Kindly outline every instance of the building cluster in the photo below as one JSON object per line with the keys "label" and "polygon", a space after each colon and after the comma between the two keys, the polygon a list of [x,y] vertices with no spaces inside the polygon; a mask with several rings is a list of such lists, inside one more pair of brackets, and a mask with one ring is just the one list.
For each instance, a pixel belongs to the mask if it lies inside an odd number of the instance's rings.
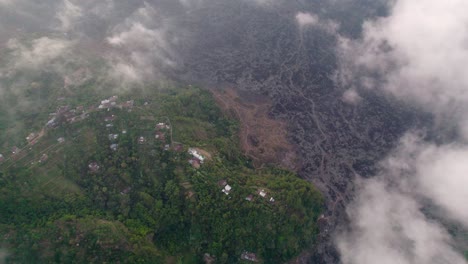
{"label": "building cluster", "polygon": [[223,188],[222,189],[221,191],[227,195],[229,195],[232,189],[232,186],[228,185],[226,180],[222,180],[218,182],[218,185]]}
{"label": "building cluster", "polygon": [[90,172],[95,173],[99,171],[100,167],[98,163],[96,162],[91,162],[88,166]]}
{"label": "building cluster", "polygon": [[[268,199],[267,194],[264,189],[260,190],[259,190],[258,194],[263,198],[264,198]],[[270,202],[274,203],[275,201],[275,199],[271,196],[269,200]]]}
{"label": "building cluster", "polygon": [[49,128],[54,128],[58,126],[62,123],[73,123],[84,120],[88,117],[88,114],[84,111],[84,107],[82,106],[77,106],[76,108],[72,108],[68,105],[64,106],[61,106],[57,108],[56,112],[52,113],[50,113],[51,119],[46,123],[46,127]]}
{"label": "building cluster", "polygon": [[118,103],[117,100],[118,100],[118,96],[114,96],[116,95],[109,97],[108,99],[104,99],[100,101],[100,103],[98,107],[98,109],[106,109],[117,108],[121,109],[124,108],[128,108],[130,111],[134,106],[134,100],[130,100],[125,102]]}
{"label": "building cluster", "polygon": [[253,262],[257,262],[259,261],[256,255],[256,254],[250,252],[244,251],[241,255],[241,259],[244,260]]}
{"label": "building cluster", "polygon": [[200,166],[204,163],[205,159],[205,157],[197,150],[193,148],[189,148],[188,152],[192,157],[189,161],[190,164],[195,168],[200,168]]}

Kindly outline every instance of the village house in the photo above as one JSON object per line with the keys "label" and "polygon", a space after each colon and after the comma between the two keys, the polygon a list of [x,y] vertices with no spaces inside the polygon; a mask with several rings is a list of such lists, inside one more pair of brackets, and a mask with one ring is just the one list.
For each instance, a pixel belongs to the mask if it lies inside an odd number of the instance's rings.
{"label": "village house", "polygon": [[162,132],[158,131],[157,133],[156,131],[155,139],[157,139],[161,141],[164,141],[165,139],[165,134]]}
{"label": "village house", "polygon": [[170,146],[171,145],[167,144],[164,146],[164,150],[167,151],[170,149]]}
{"label": "village house", "polygon": [[275,201],[275,200],[272,196],[269,201],[272,203],[276,202]]}
{"label": "village house", "polygon": [[113,127],[113,124],[106,124],[106,128],[110,128]]}
{"label": "village house", "polygon": [[142,136],[141,135],[138,139],[138,144],[144,144],[146,141],[146,139]]}
{"label": "village house", "polygon": [[230,195],[229,194],[232,189],[232,188],[231,186],[227,184],[222,190],[222,192],[226,194],[226,195]]}
{"label": "village house", "polygon": [[117,117],[114,115],[109,116],[105,117],[104,121],[107,122],[113,122]]}
{"label": "village house", "polygon": [[189,162],[192,166],[193,167],[196,169],[200,168],[201,165],[200,160],[197,159],[197,158],[193,158],[189,160]]}
{"label": "village house", "polygon": [[39,163],[43,163],[47,161],[48,159],[49,158],[47,154],[43,154],[40,159],[39,162]]}
{"label": "village house", "polygon": [[116,134],[109,134],[108,136],[109,140],[113,141],[114,140],[118,139],[118,136],[120,135]]}
{"label": "village house", "polygon": [[203,164],[205,159],[205,157],[200,154],[197,150],[193,148],[189,148],[188,153],[192,155],[195,158],[199,160],[201,164]]}
{"label": "village house", "polygon": [[90,171],[94,173],[98,171],[100,167],[97,162],[93,162],[89,164],[88,167]]}
{"label": "village house", "polygon": [[122,195],[128,194],[131,190],[133,188],[130,187],[128,187],[126,188],[119,193]]}
{"label": "village house", "polygon": [[183,150],[183,145],[178,143],[174,143],[172,147],[174,151],[178,152],[182,152]]}
{"label": "village house", "polygon": [[253,199],[253,195],[250,195],[246,197],[245,200],[251,202]]}
{"label": "village house", "polygon": [[264,198],[265,198],[267,194],[263,189],[259,191],[259,195]]}
{"label": "village house", "polygon": [[118,147],[118,144],[111,144],[110,147],[111,150],[116,151],[117,151]]}
{"label": "village house", "polygon": [[3,155],[1,153],[0,156],[0,164],[2,161],[3,163],[5,159]]}
{"label": "village house", "polygon": [[245,251],[241,254],[241,259],[244,260],[245,260],[253,262],[258,262],[258,258],[257,258],[256,254]]}
{"label": "village house", "polygon": [[225,180],[219,180],[221,181],[217,181],[219,182],[217,183],[219,187],[225,187],[227,185],[227,181]]}
{"label": "village house", "polygon": [[46,125],[49,129],[50,128],[54,127],[56,124],[56,119],[55,117],[51,119],[46,123]]}
{"label": "village house", "polygon": [[12,149],[12,154],[15,155],[19,153],[21,151],[18,147],[14,146]]}
{"label": "village house", "polygon": [[26,138],[26,140],[30,143],[34,141],[39,135],[35,133],[30,133]]}
{"label": "village house", "polygon": [[60,144],[65,142],[65,138],[63,137],[61,137],[57,139],[57,142],[60,143]]}
{"label": "village house", "polygon": [[164,123],[159,123],[156,125],[156,129],[160,130],[165,129],[170,129],[170,126]]}
{"label": "village house", "polygon": [[215,257],[210,255],[209,253],[205,253],[204,256],[203,261],[204,259],[205,264],[212,264],[216,262],[216,258]]}
{"label": "village house", "polygon": [[118,98],[117,96],[113,96],[108,99],[106,99],[101,101],[99,106],[98,107],[99,109],[115,107],[117,105],[116,102]]}
{"label": "village house", "polygon": [[132,109],[134,106],[134,100],[131,100],[127,101],[123,103],[122,102],[122,107],[124,108],[128,108]]}

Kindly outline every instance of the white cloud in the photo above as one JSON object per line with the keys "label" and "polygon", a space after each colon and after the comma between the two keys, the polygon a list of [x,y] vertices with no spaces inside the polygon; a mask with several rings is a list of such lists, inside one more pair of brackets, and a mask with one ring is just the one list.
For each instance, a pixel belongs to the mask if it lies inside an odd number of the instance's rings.
{"label": "white cloud", "polygon": [[[341,38],[338,53],[341,59],[340,82],[349,87],[361,86],[365,88],[380,89],[388,95],[432,113],[435,118],[435,128],[441,137],[451,139],[441,145],[423,141],[421,136],[409,133],[403,138],[393,154],[383,161],[383,171],[374,180],[364,181],[356,199],[348,209],[351,221],[351,231],[337,237],[337,242],[345,264],[390,263],[414,264],[419,263],[466,263],[465,259],[453,250],[451,238],[443,228],[421,213],[421,200],[430,201],[446,214],[442,217],[456,221],[468,229],[468,173],[468,76],[465,69],[468,64],[468,8],[468,2],[463,0],[440,1],[436,0],[395,0],[389,16],[365,23],[362,38],[355,40]],[[459,128],[460,137],[454,136],[445,137],[444,131]]]}
{"label": "white cloud", "polygon": [[298,24],[302,27],[306,26],[310,26],[317,25],[319,22],[319,18],[317,15],[309,13],[302,12],[298,12],[295,17]]}
{"label": "white cloud", "polygon": [[468,146],[447,145],[443,146],[427,145],[423,145],[421,152],[415,161],[418,184],[420,188],[421,194],[431,199],[442,208],[446,210],[447,216],[462,223],[468,229],[468,212],[467,208],[468,200],[468,162]]}
{"label": "white cloud", "polygon": [[73,42],[65,40],[60,39],[56,39],[45,37],[44,37],[33,40],[31,45],[27,46],[21,43],[16,39],[12,39],[8,41],[7,47],[13,52],[14,58],[14,67],[25,68],[36,68],[42,66],[58,58],[68,51],[72,46]]}
{"label": "white cloud", "polygon": [[142,82],[140,81],[161,77],[161,71],[167,68],[172,68],[178,66],[174,59],[175,55],[172,50],[172,46],[178,39],[168,33],[169,27],[168,22],[161,17],[153,6],[146,4],[140,8],[122,24],[115,27],[114,32],[111,36],[107,38],[108,43],[114,48],[116,52],[112,53],[111,60],[113,71],[110,75],[131,82]]}
{"label": "white cloud", "polygon": [[444,229],[434,222],[430,220],[420,212],[420,207],[411,195],[403,193],[397,188],[393,189],[389,183],[381,179],[373,179],[365,182],[359,192],[359,196],[347,210],[349,215],[352,220],[351,231],[340,235],[337,244],[341,254],[343,264],[395,264],[419,264],[423,263],[444,264],[462,264],[466,263],[462,256],[453,249],[450,244],[450,237]]}
{"label": "white cloud", "polygon": [[319,28],[326,31],[331,34],[336,34],[337,29],[338,31],[339,26],[336,22],[329,20],[325,20],[321,19],[315,14],[314,14],[307,12],[297,12],[295,18],[298,25],[300,29],[305,29],[309,27],[314,27]]}
{"label": "white cloud", "polygon": [[347,103],[352,104],[354,105],[359,103],[360,101],[361,103],[362,98],[359,94],[355,89],[348,89],[343,93],[342,100]]}
{"label": "white cloud", "polygon": [[83,16],[83,12],[81,8],[77,5],[76,5],[69,0],[64,0],[56,16],[61,23],[60,29],[64,31],[68,31],[72,29],[73,29],[75,23],[77,23],[77,20]]}
{"label": "white cloud", "polygon": [[366,23],[364,29],[364,37],[358,41],[343,40],[341,50],[348,61],[352,61],[352,67],[381,75],[383,83],[378,81],[377,85],[389,93],[401,99],[415,103],[432,111],[447,112],[454,112],[454,104],[461,106],[468,102],[468,76],[465,72],[465,67],[468,63],[468,14],[463,10],[468,10],[468,2],[463,0],[451,0],[447,2],[432,0],[400,0],[395,3],[391,16]]}

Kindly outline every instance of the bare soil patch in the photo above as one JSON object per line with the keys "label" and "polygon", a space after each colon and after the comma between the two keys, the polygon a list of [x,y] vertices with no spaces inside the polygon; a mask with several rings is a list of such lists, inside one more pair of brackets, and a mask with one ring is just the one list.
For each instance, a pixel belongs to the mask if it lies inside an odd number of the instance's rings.
{"label": "bare soil patch", "polygon": [[298,170],[300,163],[295,147],[288,139],[287,123],[285,120],[273,119],[269,114],[271,103],[269,99],[264,96],[256,95],[242,95],[232,88],[222,90],[211,90],[218,104],[228,115],[232,115],[240,121],[240,131],[239,135],[242,150],[247,156],[253,160],[255,167],[259,168],[268,164],[273,164],[291,170]]}

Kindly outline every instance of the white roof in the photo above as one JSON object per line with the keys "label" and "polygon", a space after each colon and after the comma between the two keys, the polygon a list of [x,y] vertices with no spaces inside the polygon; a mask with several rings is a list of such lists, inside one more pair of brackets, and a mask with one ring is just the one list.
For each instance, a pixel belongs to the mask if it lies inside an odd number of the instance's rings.
{"label": "white roof", "polygon": [[229,191],[233,188],[229,185],[226,185],[225,188],[226,191]]}

